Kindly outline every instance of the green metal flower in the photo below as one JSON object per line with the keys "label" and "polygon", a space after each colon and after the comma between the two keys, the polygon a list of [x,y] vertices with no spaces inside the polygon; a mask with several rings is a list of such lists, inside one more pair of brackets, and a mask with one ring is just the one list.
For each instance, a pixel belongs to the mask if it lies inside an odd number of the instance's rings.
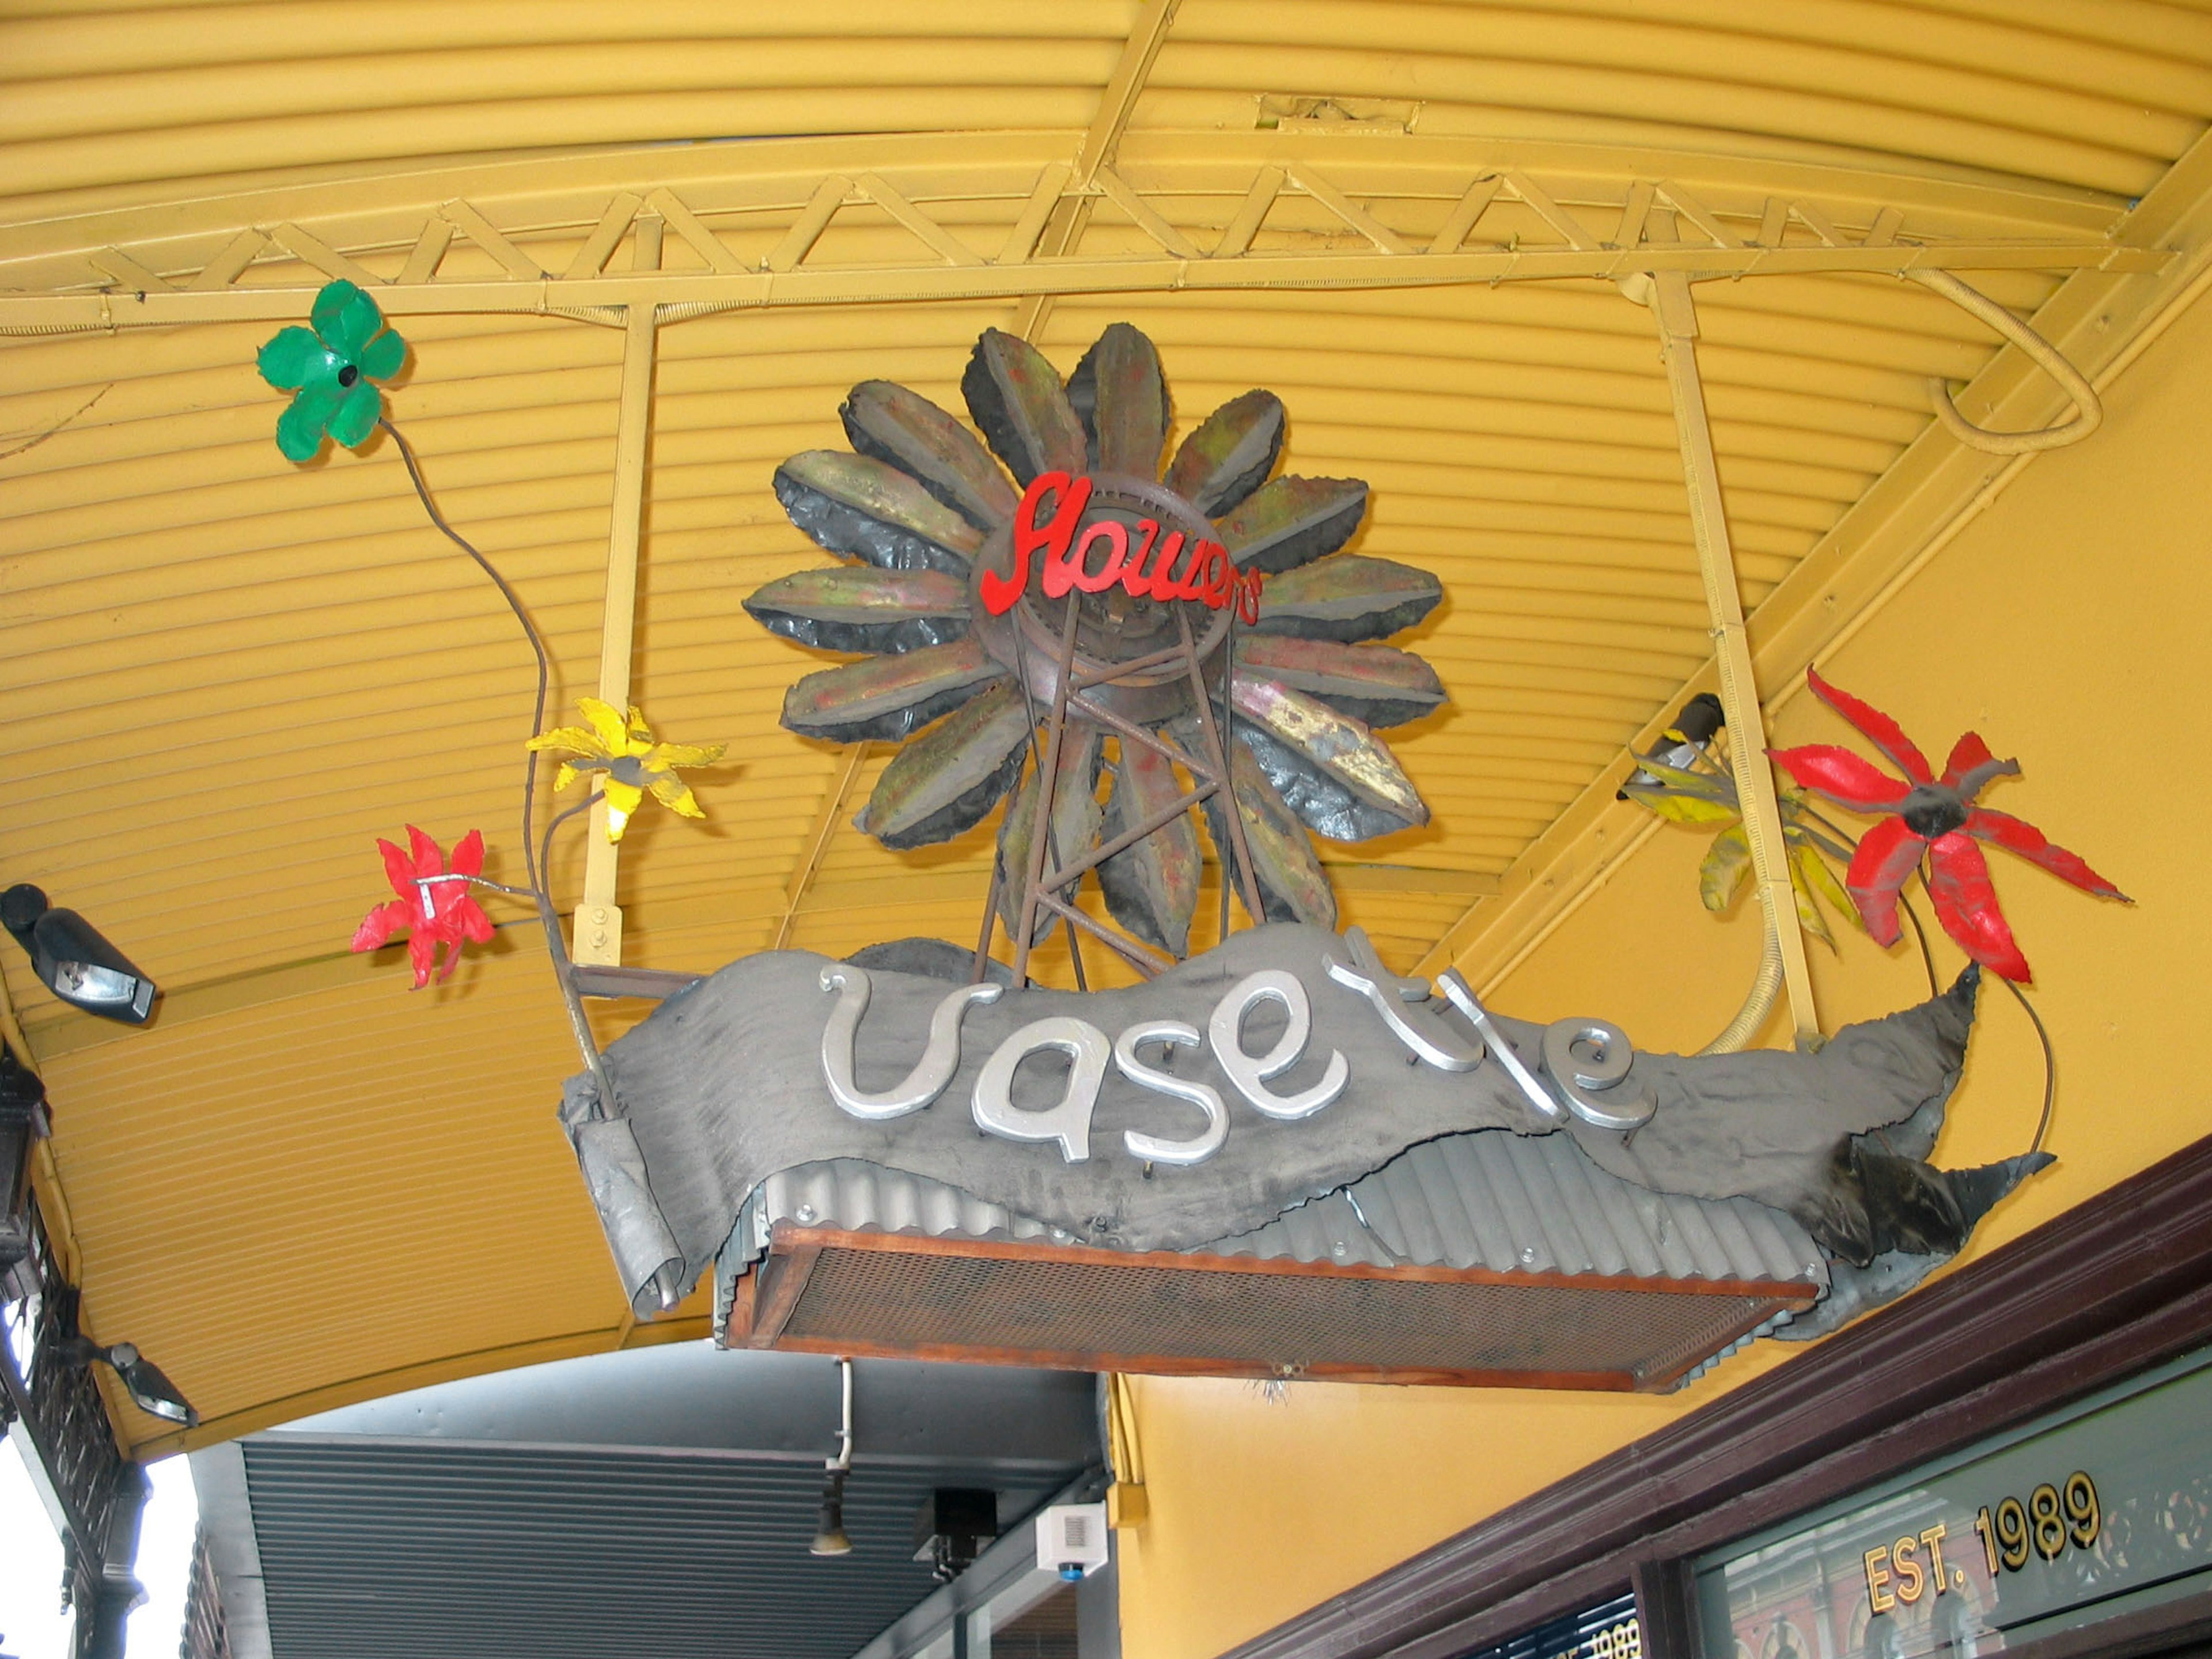
{"label": "green metal flower", "polygon": [[401,368],[407,349],[404,339],[388,328],[374,300],[352,283],[341,279],[325,285],[317,295],[311,311],[312,329],[289,325],[262,347],[258,357],[258,372],[271,386],[297,393],[276,425],[281,453],[297,464],[314,458],[327,436],[350,448],[367,441],[383,412],[382,394],[375,383],[387,380]]}

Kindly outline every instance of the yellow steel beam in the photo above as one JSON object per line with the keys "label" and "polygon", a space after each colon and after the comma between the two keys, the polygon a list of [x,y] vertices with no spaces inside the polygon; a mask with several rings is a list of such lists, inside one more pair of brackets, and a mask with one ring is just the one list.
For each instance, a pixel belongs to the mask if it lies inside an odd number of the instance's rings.
{"label": "yellow steel beam", "polygon": [[[733,273],[615,272],[568,281],[477,280],[374,289],[378,302],[389,316],[521,313],[581,316],[657,306],[686,306],[690,315],[720,310],[1162,291],[1342,290],[1584,278],[1618,280],[1641,271],[1675,271],[1694,279],[1757,274],[1848,272],[1893,275],[1908,269],[2096,270],[2117,274],[2159,272],[2178,256],[2166,250],[2120,248],[2101,240],[2051,240],[1911,245],[1714,248],[1711,244],[1612,249],[1504,247],[1389,255],[1365,249],[1194,259],[1165,257],[1036,258],[1013,265],[848,267]],[[317,285],[158,293],[125,291],[0,295],[0,333],[42,333],[208,322],[290,320],[305,314]]]}
{"label": "yellow steel beam", "polygon": [[[1775,688],[1768,713],[1797,693],[1806,665],[1865,623],[1965,523],[1984,509],[2034,457],[1993,457],[1966,449],[1934,422],[1802,559],[1748,619],[1753,659],[1762,680]],[[2212,134],[2206,135],[2110,233],[2114,246],[2186,248],[2153,272],[2124,277],[2090,267],[2075,270],[2030,320],[2037,332],[2063,352],[2100,392],[2212,283]],[[1501,877],[1497,892],[1475,899],[1412,970],[1422,975],[1456,965],[1481,991],[1493,990],[1565,920],[1588,893],[1657,830],[1660,819],[1614,795],[1635,762],[1626,748]],[[2011,428],[2032,428],[2060,414],[2064,395],[2021,351],[2002,350],[1957,400],[1978,422]],[[1687,696],[1719,690],[1715,665],[1708,660],[1649,721],[1630,747],[1648,750]]]}
{"label": "yellow steel beam", "polygon": [[[674,149],[665,146],[525,153],[432,167],[411,167],[0,225],[0,266],[56,258],[86,262],[96,249],[128,245],[148,269],[169,273],[213,258],[246,227],[255,240],[227,253],[239,270],[263,256],[276,227],[310,226],[328,246],[385,261],[417,242],[443,202],[464,199],[499,225],[520,246],[544,235],[573,252],[623,192],[643,198],[664,187],[716,222],[789,223],[824,178],[878,168],[909,198],[1018,210],[1048,165],[1066,166],[1087,143],[1084,132],[1034,131],[901,134],[890,159],[881,135],[822,136]],[[1514,172],[1536,179],[1595,229],[1613,222],[1633,181],[1688,188],[1714,214],[1749,226],[1871,222],[1882,206],[1899,210],[1908,240],[1973,234],[2099,238],[2124,224],[2124,241],[2155,242],[2123,198],[2055,185],[1966,179],[1899,164],[1841,166],[1650,144],[1596,144],[1564,140],[1335,131],[1311,127],[1294,131],[1138,130],[1121,132],[1109,161],[1128,178],[1225,212],[1266,168],[1312,167],[1351,196],[1457,200],[1470,183]],[[63,284],[9,277],[0,288],[33,290]],[[1112,131],[1110,106],[1102,103],[1097,132]]]}
{"label": "yellow steel beam", "polygon": [[[602,640],[597,696],[619,711],[629,707],[635,629],[635,599],[654,358],[659,325],[654,307],[637,305],[628,313],[614,462],[613,497],[601,626]],[[579,964],[618,965],[622,959],[623,915],[617,896],[618,847],[606,834],[606,804],[601,796],[592,806],[583,895],[574,917],[571,957]]]}
{"label": "yellow steel beam", "polygon": [[[1072,187],[1078,194],[1064,197],[1045,222],[1036,250],[1046,258],[1057,258],[1073,252],[1091,217],[1092,204],[1088,192],[1101,170],[1113,163],[1137,100],[1182,0],[1143,0],[1091,123],[1085,134],[1063,188]],[[1030,295],[1018,314],[1013,332],[1034,343],[1049,313],[1052,295],[1041,289]]]}
{"label": "yellow steel beam", "polygon": [[1741,599],[1697,354],[1698,322],[1689,285],[1680,272],[1664,272],[1643,286],[1658,327],[1680,441],[1692,529],[1711,625],[1721,700],[1725,711],[1733,773],[1765,923],[1778,946],[1796,1039],[1801,1048],[1814,1046],[1821,1036],[1808,964],[1797,916],[1787,848],[1765,736],[1763,714]]}

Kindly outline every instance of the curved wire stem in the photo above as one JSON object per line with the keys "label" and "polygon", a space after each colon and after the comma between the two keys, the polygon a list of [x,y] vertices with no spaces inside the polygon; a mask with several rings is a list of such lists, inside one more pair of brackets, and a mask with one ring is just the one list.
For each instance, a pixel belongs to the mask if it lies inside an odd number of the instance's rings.
{"label": "curved wire stem", "polygon": [[1999,333],[2059,386],[2078,410],[2072,419],[2046,428],[2021,432],[2001,432],[1974,425],[1958,410],[1943,379],[1931,379],[1928,383],[1931,405],[1940,422],[1962,445],[1989,454],[2019,454],[2063,447],[2087,437],[2101,422],[2104,410],[2093,386],[2057,349],[2013,313],[1946,270],[1911,268],[1900,273],[1951,301]]}
{"label": "curved wire stem", "polygon": [[1942,992],[1927,933],[1915,908],[1899,893],[1899,902],[1912,928],[1923,963],[1931,999],[1940,995]]}
{"label": "curved wire stem", "polygon": [[[520,822],[527,893],[536,906],[573,1034],[598,1090],[599,1113],[611,1113],[616,1101],[611,1084],[571,977],[570,964],[558,917],[548,889],[550,852],[553,829],[591,804],[592,797],[554,817],[540,842],[533,835],[538,752],[526,750]],[[380,416],[378,425],[393,439],[416,495],[435,528],[476,563],[494,583],[520,625],[535,658],[537,678],[530,736],[534,738],[544,728],[550,683],[550,655],[543,638],[516,591],[484,554],[453,527],[435,504],[412,446],[388,416]]]}
{"label": "curved wire stem", "polygon": [[2047,1029],[2022,989],[2007,976],[1996,975],[2021,1006],[2033,1026],[2042,1050],[2045,1073],[2043,1103],[2035,1136],[2028,1151],[2031,1155],[2042,1152],[2051,1117],[2055,1097],[2055,1053]]}
{"label": "curved wire stem", "polygon": [[[2007,976],[1989,972],[1984,977],[1994,977],[2009,991],[2028,1017],[2037,1036],[2044,1063],[2045,1076],[2042,1105],[2035,1136],[2029,1150],[2031,1155],[2042,1150],[2051,1117],[2055,1098],[2055,1051],[2046,1027],[2021,988]],[[1936,984],[1936,975],[1924,932],[1912,908],[1907,902],[1905,908],[1921,941],[1923,957],[1927,958],[1932,994]],[[1925,858],[1917,873],[1924,892],[1929,892]]]}

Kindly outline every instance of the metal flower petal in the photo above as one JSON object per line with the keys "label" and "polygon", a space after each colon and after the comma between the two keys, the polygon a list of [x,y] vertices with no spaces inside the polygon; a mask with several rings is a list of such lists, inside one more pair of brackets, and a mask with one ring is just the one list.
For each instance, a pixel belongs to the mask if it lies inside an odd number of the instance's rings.
{"label": "metal flower petal", "polygon": [[1911,832],[1900,817],[1886,818],[1860,839],[1845,884],[1871,938],[1884,946],[1895,943],[1901,934],[1896,908],[1901,887],[1918,866],[1927,843]]}
{"label": "metal flower petal", "polygon": [[[1428,809],[1375,727],[1420,720],[1445,701],[1438,678],[1410,653],[1364,645],[1421,620],[1442,599],[1436,577],[1405,566],[1339,552],[1365,518],[1367,485],[1357,480],[1275,477],[1287,421],[1279,398],[1257,389],[1224,404],[1164,459],[1173,411],[1159,352],[1139,329],[1117,322],[1099,335],[1065,382],[1043,355],[1018,336],[988,329],[978,339],[960,381],[968,423],[903,387],[873,380],[855,386],[840,411],[854,453],[808,452],[782,463],[775,486],[793,522],[819,545],[861,565],[779,578],[745,601],[757,621],[802,643],[872,657],[801,678],[785,700],[784,726],[811,738],[902,742],[855,824],[894,850],[943,842],[971,829],[1010,792],[1017,798],[999,839],[1003,920],[1016,932],[1030,864],[1046,741],[1031,741],[1055,704],[1063,659],[1073,690],[1052,790],[1053,867],[1147,823],[1155,826],[1098,870],[1109,914],[1136,938],[1179,954],[1188,946],[1201,845],[1176,768],[1150,752],[1139,732],[1170,733],[1188,757],[1212,752],[1194,684],[1232,684],[1236,714],[1207,702],[1239,816],[1206,800],[1220,863],[1251,858],[1235,890],[1272,918],[1334,919],[1334,902],[1308,833],[1360,840],[1424,823]],[[1188,647],[1201,670],[1157,668]],[[1115,783],[1104,805],[1095,793],[1109,766]]]}
{"label": "metal flower petal", "polygon": [[354,284],[341,278],[320,289],[311,308],[312,329],[289,325],[264,344],[257,357],[257,368],[269,385],[297,393],[277,424],[280,452],[296,463],[313,459],[327,436],[350,448],[367,441],[383,413],[382,395],[377,385],[397,373],[404,362],[406,345],[399,335],[387,329],[374,300]]}
{"label": "metal flower petal", "polygon": [[1911,787],[1889,776],[1864,758],[1837,745],[1814,744],[1769,752],[1772,760],[1798,784],[1856,811],[1892,811],[1902,805]]}
{"label": "metal flower petal", "polygon": [[1993,809],[1975,807],[1962,827],[1966,835],[1998,845],[2027,859],[2081,889],[2095,895],[2130,902],[2116,885],[2091,868],[2080,856],[2049,841],[2039,830],[2026,822]]}
{"label": "metal flower petal", "polygon": [[678,769],[708,765],[722,757],[726,746],[657,743],[640,709],[633,706],[626,714],[599,698],[583,698],[577,704],[588,726],[556,727],[528,741],[530,750],[568,755],[556,776],[556,788],[564,788],[582,774],[599,775],[606,806],[606,836],[611,842],[619,841],[647,792],[682,816],[703,818],[704,813]]}
{"label": "metal flower petal", "polygon": [[488,943],[495,935],[494,925],[471,893],[471,884],[482,871],[485,848],[480,830],[471,830],[456,846],[449,864],[435,840],[412,824],[407,826],[408,849],[380,838],[378,843],[388,883],[398,897],[374,907],[358,926],[350,947],[356,953],[378,949],[402,933],[406,934],[416,990],[426,987],[434,974],[441,981],[451,977],[464,943]]}
{"label": "metal flower petal", "polygon": [[1929,891],[1945,932],[1975,961],[2006,977],[2025,981],[2028,968],[2003,919],[1978,839],[2005,847],[2090,893],[2125,901],[2125,896],[2077,855],[2051,843],[2033,824],[1972,804],[1973,796],[1997,777],[2019,774],[2017,762],[1995,758],[1978,733],[1966,732],[1953,745],[1942,778],[1935,778],[1923,755],[1891,717],[1807,671],[1811,689],[1870,739],[1906,774],[1909,787],[1845,750],[1822,744],[1771,754],[1796,779],[1856,811],[1893,813],[1863,836],[1853,860],[1847,886],[1871,937],[1887,945],[1899,937],[1896,909],[1900,888],[1925,856]]}
{"label": "metal flower petal", "polygon": [[1934,775],[1924,756],[1892,717],[1823,680],[1814,669],[1808,667],[1808,684],[1816,695],[1863,734],[1915,783],[1932,782]]}
{"label": "metal flower petal", "polygon": [[2032,978],[2031,970],[2000,910],[1984,857],[1972,839],[1957,831],[1930,842],[1929,887],[1938,919],[1950,937],[1975,961],[2010,980],[2024,983]]}

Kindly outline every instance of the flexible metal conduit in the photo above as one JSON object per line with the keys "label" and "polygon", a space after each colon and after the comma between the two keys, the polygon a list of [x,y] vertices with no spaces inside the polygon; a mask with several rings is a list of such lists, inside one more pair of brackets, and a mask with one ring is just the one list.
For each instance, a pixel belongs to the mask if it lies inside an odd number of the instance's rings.
{"label": "flexible metal conduit", "polygon": [[1697,1052],[1702,1055],[1735,1053],[1745,1048],[1766,1021],[1773,1009],[1784,981],[1784,959],[1780,942],[1771,924],[1764,929],[1761,956],[1751,990],[1735,1016],[1713,1040]]}
{"label": "flexible metal conduit", "polygon": [[2020,433],[1997,432],[1975,425],[1960,414],[1943,379],[1929,380],[1931,403],[1939,422],[1964,446],[1991,454],[2019,454],[2067,446],[2089,435],[2103,420],[2102,404],[2092,385],[2055,347],[2012,313],[1945,270],[1909,268],[1901,274],[1949,300],[1990,326],[2023,353],[2060,386],[2078,410],[2074,419],[2050,428]]}

